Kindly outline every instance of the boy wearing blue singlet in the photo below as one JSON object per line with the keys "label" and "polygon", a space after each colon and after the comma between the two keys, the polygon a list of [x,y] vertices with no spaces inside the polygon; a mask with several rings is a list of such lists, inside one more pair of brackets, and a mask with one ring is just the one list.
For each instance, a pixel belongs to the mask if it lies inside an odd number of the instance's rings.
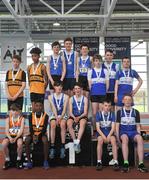
{"label": "boy wearing blue singlet", "polygon": [[67,114],[66,109],[67,111],[68,102],[69,98],[67,94],[62,93],[62,82],[56,82],[55,80],[54,85],[54,93],[52,94],[48,97],[52,113],[50,117],[50,130],[51,144],[50,153],[49,155],[51,159],[54,159],[55,155],[55,140],[56,126],[60,126],[61,130],[61,142],[60,157],[61,159],[65,158],[65,144],[66,128]]}
{"label": "boy wearing blue singlet", "polygon": [[78,82],[82,84],[83,89],[83,93],[87,98],[89,95],[89,87],[87,77],[88,70],[91,69],[92,57],[91,57],[88,55],[89,51],[89,46],[87,44],[83,43],[83,45],[82,43],[80,47],[81,53],[81,57],[78,57],[77,66],[77,76]]}
{"label": "boy wearing blue singlet", "polygon": [[[130,59],[128,57],[124,57],[122,60],[122,70],[119,70],[116,74],[115,92],[115,102],[118,109],[123,106],[122,100],[125,93],[126,94],[131,94],[132,96],[133,97],[137,92],[141,86],[143,81],[142,80],[138,73],[134,70],[130,68]],[[134,90],[133,88],[133,82],[134,78],[138,80],[138,83]]]}
{"label": "boy wearing blue singlet", "polygon": [[116,133],[117,137],[119,143],[122,143],[122,150],[124,162],[122,170],[123,172],[127,172],[129,171],[128,152],[128,143],[130,139],[136,143],[137,143],[137,148],[138,158],[139,162],[138,169],[140,172],[148,172],[148,171],[143,162],[144,153],[144,149],[143,141],[142,137],[140,133],[140,114],[136,109],[132,108],[132,104],[133,100],[132,96],[130,94],[126,94],[125,96],[124,94],[123,101],[124,105],[123,108],[117,111],[116,129]]}
{"label": "boy wearing blue singlet", "polygon": [[[82,87],[80,83],[76,83],[74,87],[74,91],[75,95],[70,98],[69,101],[69,118],[67,122],[67,124],[68,130],[74,143],[74,150],[77,152],[75,153],[80,153],[81,149],[80,147],[80,143],[82,136],[84,132],[87,121],[88,111],[88,99],[84,96],[82,94]],[[76,138],[75,133],[73,127],[73,125],[78,125],[80,126],[79,128],[78,135]]]}
{"label": "boy wearing blue singlet", "polygon": [[113,62],[112,63],[114,56],[113,51],[109,49],[106,49],[105,54],[105,61],[102,66],[103,66],[103,68],[107,69],[107,70],[109,74],[109,88],[107,92],[106,97],[110,102],[111,100],[112,109],[114,112],[114,105],[115,107],[114,98],[114,93],[115,83],[116,73],[119,69],[119,65]]}
{"label": "boy wearing blue singlet", "polygon": [[96,126],[98,139],[97,150],[97,163],[96,170],[102,170],[102,149],[103,143],[107,143],[106,144],[110,143],[112,144],[112,148],[114,164],[113,166],[114,170],[119,170],[119,167],[117,159],[117,148],[116,139],[114,135],[115,127],[115,116],[114,112],[111,111],[111,102],[108,100],[104,100],[103,105],[103,109],[102,111],[98,111],[96,115]]}
{"label": "boy wearing blue singlet", "polygon": [[66,65],[66,75],[64,81],[64,86],[63,88],[66,93],[70,96],[74,95],[73,94],[73,91],[72,91],[76,81],[76,74],[77,64],[78,54],[75,50],[74,52],[72,49],[71,50],[73,42],[71,38],[70,39],[69,37],[64,40],[64,45],[65,49],[63,54],[65,59]]}
{"label": "boy wearing blue singlet", "polygon": [[94,132],[96,128],[96,114],[98,111],[98,110],[102,111],[102,104],[106,97],[106,94],[109,87],[109,78],[108,71],[106,69],[102,68],[102,57],[99,55],[94,55],[93,60],[93,65],[94,67],[90,70],[88,72],[88,80],[90,92],[90,96],[92,107],[92,111],[93,117],[92,119],[93,127]]}
{"label": "boy wearing blue singlet", "polygon": [[59,81],[63,82],[66,72],[66,66],[65,62],[64,57],[59,54],[60,48],[61,46],[59,42],[57,41],[56,41],[52,43],[52,46],[53,54],[49,57],[48,58],[46,67],[49,80],[49,89],[53,89],[53,86],[55,81]]}

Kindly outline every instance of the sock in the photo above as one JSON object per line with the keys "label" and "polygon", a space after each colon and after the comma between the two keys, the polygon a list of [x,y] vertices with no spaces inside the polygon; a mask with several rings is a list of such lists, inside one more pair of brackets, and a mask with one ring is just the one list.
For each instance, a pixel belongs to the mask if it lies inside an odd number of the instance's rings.
{"label": "sock", "polygon": [[140,160],[139,165],[144,163],[142,162],[144,161],[141,161]]}
{"label": "sock", "polygon": [[124,164],[129,164],[128,160],[124,160]]}
{"label": "sock", "polygon": [[74,139],[73,142],[75,144],[77,144],[77,139]]}
{"label": "sock", "polygon": [[79,144],[80,142],[80,140],[78,138],[76,141],[76,144]]}
{"label": "sock", "polygon": [[20,161],[21,159],[21,157],[17,156],[17,161]]}
{"label": "sock", "polygon": [[6,161],[10,161],[10,157],[6,157],[5,160]]}
{"label": "sock", "polygon": [[102,161],[101,160],[97,160],[97,163],[102,163]]}

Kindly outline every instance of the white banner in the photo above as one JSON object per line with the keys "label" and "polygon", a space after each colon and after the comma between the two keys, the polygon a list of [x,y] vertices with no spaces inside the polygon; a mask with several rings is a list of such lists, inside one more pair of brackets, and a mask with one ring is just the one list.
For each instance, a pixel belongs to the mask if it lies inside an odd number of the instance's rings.
{"label": "white banner", "polygon": [[24,38],[19,39],[13,38],[15,39],[11,38],[7,38],[9,39],[3,39],[5,40],[1,41],[1,70],[5,70],[3,71],[10,69],[12,66],[12,59],[13,55],[20,55],[22,60],[21,66],[23,70],[26,70],[27,60],[27,54],[26,52],[27,42],[25,38],[23,39]]}

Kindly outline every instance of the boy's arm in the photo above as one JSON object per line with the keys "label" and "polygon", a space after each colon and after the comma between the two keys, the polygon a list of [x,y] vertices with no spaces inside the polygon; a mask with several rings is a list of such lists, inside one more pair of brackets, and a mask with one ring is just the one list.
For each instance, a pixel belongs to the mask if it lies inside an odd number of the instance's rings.
{"label": "boy's arm", "polygon": [[29,127],[30,135],[32,136],[34,133],[32,123],[32,114],[30,114],[29,119]]}
{"label": "boy's arm", "polygon": [[9,131],[9,116],[6,120],[5,125],[5,133],[8,138],[11,139],[11,137]]}
{"label": "boy's arm", "polygon": [[59,80],[63,81],[65,77],[66,73],[66,62],[64,56],[62,56],[62,72],[61,79]]}
{"label": "boy's arm", "polygon": [[52,100],[52,95],[51,95],[49,96],[48,97],[49,102],[51,109],[51,110],[54,114],[54,115],[57,120],[57,112],[56,108],[53,103]]}
{"label": "boy's arm", "polygon": [[69,99],[68,95],[65,94],[65,98],[63,110],[61,115],[61,119],[63,119],[63,118],[66,113],[66,112],[68,105]]}
{"label": "boy's arm", "polygon": [[47,58],[46,70],[48,77],[52,85],[54,84],[54,82],[50,72],[50,57]]}
{"label": "boy's arm", "polygon": [[103,133],[100,128],[100,123],[98,122],[96,122],[96,129],[97,131],[103,139],[104,141],[105,142],[107,138],[106,137]]}
{"label": "boy's arm", "polygon": [[76,64],[76,82],[78,82],[79,78],[79,72],[80,74],[79,69],[79,56],[76,61],[77,61]]}
{"label": "boy's arm", "polygon": [[118,91],[118,86],[119,80],[116,80],[115,85],[114,100],[114,102],[117,103],[118,101],[118,93],[117,95]]}
{"label": "boy's arm", "polygon": [[85,96],[84,99],[84,113],[79,116],[79,119],[85,116],[87,117],[88,115],[88,100]]}
{"label": "boy's arm", "polygon": [[43,128],[41,132],[42,135],[45,135],[46,133],[48,124],[49,116],[46,114]]}
{"label": "boy's arm", "polygon": [[42,67],[43,78],[44,76],[45,89],[46,90],[48,83],[48,77],[46,69],[46,66],[44,64]]}
{"label": "boy's arm", "polygon": [[75,120],[75,116],[73,115],[73,111],[72,107],[73,109],[72,104],[72,97],[70,97],[69,100],[69,116],[73,117]]}
{"label": "boy's arm", "polygon": [[24,127],[24,118],[23,116],[21,123],[21,127],[19,132],[15,138],[16,140],[21,136],[23,135]]}
{"label": "boy's arm", "polygon": [[137,86],[132,92],[132,96],[133,96],[137,93],[143,82],[143,81],[140,76],[139,76],[137,80],[138,80],[138,82]]}

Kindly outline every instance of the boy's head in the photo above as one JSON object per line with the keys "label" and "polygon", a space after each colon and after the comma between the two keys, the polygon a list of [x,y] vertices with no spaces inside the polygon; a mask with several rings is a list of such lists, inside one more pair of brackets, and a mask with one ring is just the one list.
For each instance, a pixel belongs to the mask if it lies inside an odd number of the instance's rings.
{"label": "boy's head", "polygon": [[130,68],[130,61],[129,57],[123,57],[122,60],[122,64],[123,68],[127,68],[126,69]]}
{"label": "boy's head", "polygon": [[14,69],[18,69],[21,63],[21,57],[18,55],[14,55],[12,58],[12,65]]}
{"label": "boy's head", "polygon": [[106,99],[103,101],[103,111],[105,112],[109,112],[111,109],[111,101],[110,101]]}
{"label": "boy's head", "polygon": [[114,57],[113,51],[109,49],[106,49],[105,54],[105,58],[106,62],[110,62],[108,63],[112,62],[112,61]]}
{"label": "boy's head", "polygon": [[40,115],[43,110],[43,104],[40,99],[38,99],[34,101],[34,109],[38,116],[38,113]]}
{"label": "boy's head", "polygon": [[52,48],[55,53],[58,53],[61,47],[60,43],[57,41],[56,41],[52,43]]}
{"label": "boy's head", "polygon": [[55,80],[54,85],[55,92],[60,93],[62,92],[63,85],[61,81],[56,81]]}
{"label": "boy's head", "polygon": [[80,46],[81,54],[83,55],[87,55],[89,51],[89,47],[88,44],[84,43],[83,42]]}
{"label": "boy's head", "polygon": [[133,102],[133,98],[132,98],[131,94],[125,94],[123,97],[122,101],[124,105],[124,106],[129,107],[131,106]]}
{"label": "boy's head", "polygon": [[21,112],[21,108],[19,104],[15,103],[13,103],[10,107],[10,111],[12,115],[13,117],[14,115],[14,117],[19,115]]}
{"label": "boy's head", "polygon": [[101,62],[102,64],[102,56],[97,54],[93,56],[93,63],[95,67],[98,66],[96,67],[100,66]]}
{"label": "boy's head", "polygon": [[40,48],[36,47],[34,48],[32,48],[30,52],[31,56],[32,54],[32,60],[35,62],[33,63],[38,63],[40,56],[41,52],[42,52]]}
{"label": "boy's head", "polygon": [[70,51],[71,50],[73,41],[72,38],[68,37],[64,40],[64,46],[66,49],[66,50]]}
{"label": "boy's head", "polygon": [[74,91],[75,95],[80,95],[82,90],[82,86],[81,83],[77,82],[76,82],[74,86]]}

